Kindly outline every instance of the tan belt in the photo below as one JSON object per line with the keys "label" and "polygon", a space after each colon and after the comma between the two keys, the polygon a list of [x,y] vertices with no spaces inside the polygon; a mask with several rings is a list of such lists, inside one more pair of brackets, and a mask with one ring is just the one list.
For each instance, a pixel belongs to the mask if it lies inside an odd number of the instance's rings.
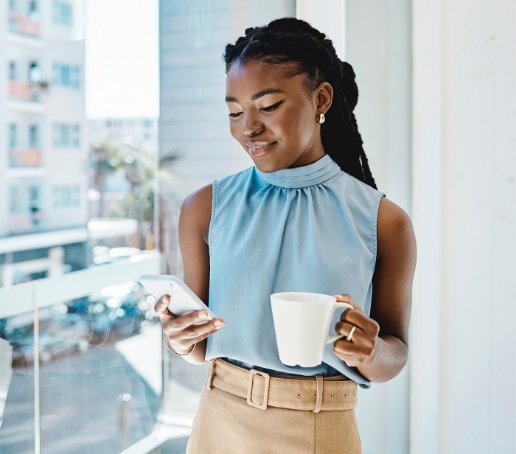
{"label": "tan belt", "polygon": [[253,369],[249,371],[229,363],[219,358],[214,358],[206,382],[206,386],[210,391],[214,387],[243,398],[246,398],[249,405],[265,410],[268,406],[298,410],[327,411],[351,410],[357,406],[357,383],[343,376],[325,377],[318,375],[314,377],[297,377],[290,376],[283,378]]}

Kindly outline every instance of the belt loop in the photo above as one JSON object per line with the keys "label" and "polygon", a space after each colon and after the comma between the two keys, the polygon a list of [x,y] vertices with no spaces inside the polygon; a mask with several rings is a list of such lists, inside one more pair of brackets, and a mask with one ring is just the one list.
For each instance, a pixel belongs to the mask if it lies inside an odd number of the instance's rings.
{"label": "belt loop", "polygon": [[313,411],[315,413],[321,412],[320,411],[322,406],[323,394],[323,378],[320,374],[315,376],[316,380],[316,400],[315,407]]}
{"label": "belt loop", "polygon": [[208,374],[206,382],[206,387],[208,390],[212,390],[213,388],[213,380],[215,364],[215,359],[213,359]]}

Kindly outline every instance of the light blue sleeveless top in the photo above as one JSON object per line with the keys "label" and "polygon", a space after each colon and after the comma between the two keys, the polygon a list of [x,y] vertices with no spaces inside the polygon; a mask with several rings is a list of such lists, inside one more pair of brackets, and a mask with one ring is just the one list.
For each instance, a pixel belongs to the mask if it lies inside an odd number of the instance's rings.
{"label": "light blue sleeveless top", "polygon": [[[254,167],[213,182],[212,214],[208,238],[210,261],[209,306],[215,314],[225,320],[226,326],[207,339],[206,360],[220,357],[240,366],[278,374],[317,375],[330,376],[342,373],[367,389],[371,384],[354,368],[348,366],[333,353],[333,343],[326,346],[322,364],[316,367],[286,366],[279,361],[269,296],[274,292],[296,291],[316,292],[330,295],[348,293],[366,314],[370,313],[373,275],[377,250],[377,219],[380,200],[385,194],[376,190],[341,170],[328,154],[315,162],[306,166],[265,173]],[[332,323],[332,329],[339,320],[342,311],[336,310]]]}

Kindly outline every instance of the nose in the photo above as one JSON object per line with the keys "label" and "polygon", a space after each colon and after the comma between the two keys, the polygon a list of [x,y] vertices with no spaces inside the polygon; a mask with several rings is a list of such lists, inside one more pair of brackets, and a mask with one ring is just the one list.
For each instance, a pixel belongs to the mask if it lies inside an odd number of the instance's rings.
{"label": "nose", "polygon": [[263,131],[264,127],[263,123],[259,122],[256,116],[251,112],[243,113],[242,132],[245,136],[252,137],[258,134]]}

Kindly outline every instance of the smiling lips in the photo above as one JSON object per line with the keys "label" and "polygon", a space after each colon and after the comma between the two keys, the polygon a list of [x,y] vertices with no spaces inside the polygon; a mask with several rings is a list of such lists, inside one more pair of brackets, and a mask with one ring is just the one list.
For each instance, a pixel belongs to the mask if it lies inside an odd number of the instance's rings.
{"label": "smiling lips", "polygon": [[262,156],[267,153],[272,146],[278,142],[266,143],[268,142],[251,142],[253,143],[248,143],[246,144],[248,148],[250,156],[257,157]]}

